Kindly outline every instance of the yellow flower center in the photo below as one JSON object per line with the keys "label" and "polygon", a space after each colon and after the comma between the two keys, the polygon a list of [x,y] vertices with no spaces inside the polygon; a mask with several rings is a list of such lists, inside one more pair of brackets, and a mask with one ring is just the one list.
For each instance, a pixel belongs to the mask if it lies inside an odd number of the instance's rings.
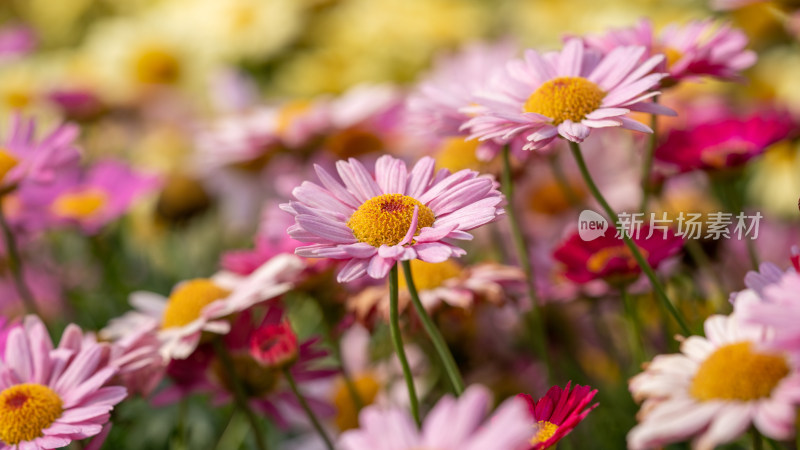
{"label": "yellow flower center", "polygon": [[0,442],[13,446],[23,441],[30,441],[39,437],[43,436],[43,430],[49,427],[62,414],[62,401],[56,392],[46,386],[32,383],[26,383],[12,386],[0,392]]}
{"label": "yellow flower center", "polygon": [[354,235],[359,241],[368,243],[376,247],[383,245],[391,246],[399,244],[407,234],[411,225],[415,205],[419,207],[417,231],[422,228],[432,226],[435,220],[433,211],[414,198],[400,194],[384,194],[370,199],[363,203],[352,215],[346,225],[353,230]]}
{"label": "yellow flower center", "polygon": [[90,217],[108,203],[108,196],[104,191],[97,189],[86,189],[86,190],[64,194],[58,197],[53,203],[51,207],[52,212],[61,217],[76,219],[84,219]]}
{"label": "yellow flower center", "polygon": [[[332,400],[331,400],[337,411],[334,421],[340,431],[358,428],[359,424],[358,419],[358,409],[354,403],[352,395],[343,378],[338,378],[335,382],[334,387]],[[378,381],[370,373],[365,373],[354,378],[353,382],[355,390],[358,394],[365,407],[372,404],[381,387]]]}
{"label": "yellow flower center", "polygon": [[553,119],[553,124],[557,125],[567,120],[574,122],[579,122],[584,119],[586,115],[599,108],[606,93],[599,88],[596,84],[582,77],[560,77],[548,81],[540,86],[528,99],[523,107],[523,112],[537,113]]}
{"label": "yellow flower center", "polygon": [[701,401],[715,400],[717,399],[747,401],[768,397],[780,381],[789,374],[790,369],[785,358],[780,355],[754,352],[750,342],[742,342],[723,346],[710,355],[700,366],[692,382],[690,389],[691,395]]}
{"label": "yellow flower center", "polygon": [[662,50],[665,57],[666,64],[668,68],[671,67],[683,57],[683,53],[678,50],[671,47],[668,47]]}
{"label": "yellow flower center", "polygon": [[141,50],[135,57],[133,62],[135,79],[140,82],[146,84],[173,84],[178,80],[181,74],[181,67],[178,58],[172,53],[166,49],[155,47],[149,47]]}
{"label": "yellow flower center", "polygon": [[20,88],[15,89],[17,90],[9,90],[4,93],[3,99],[5,104],[11,109],[23,109],[29,105],[32,101],[33,97],[32,93],[28,90]]}
{"label": "yellow flower center", "polygon": [[162,322],[162,329],[185,326],[200,317],[203,308],[214,301],[227,297],[231,292],[218,286],[212,281],[208,279],[194,279],[183,283],[175,289],[169,297],[167,306],[163,313]]}
{"label": "yellow flower center", "polygon": [[558,429],[558,425],[552,423],[548,421],[540,420],[536,425],[537,431],[533,438],[530,441],[531,447],[539,443],[545,442],[553,436]]}
{"label": "yellow flower center", "polygon": [[[631,252],[625,245],[619,245],[621,246],[609,247],[601,249],[591,256],[587,262],[587,269],[594,273],[601,273],[615,257],[625,259],[629,268],[633,269],[638,265]],[[647,257],[647,252],[639,246],[639,249],[645,258]]]}
{"label": "yellow flower center", "polygon": [[452,137],[444,140],[437,152],[435,157],[436,161],[437,169],[445,168],[454,173],[461,170],[466,169],[477,170],[481,168],[481,161],[477,159],[476,150],[480,143],[477,139],[468,141],[461,137]]}
{"label": "yellow flower center", "polygon": [[[461,267],[450,259],[439,263],[430,263],[415,259],[410,261],[415,288],[421,291],[434,289],[441,286],[446,280],[458,277],[461,273]],[[401,289],[407,289],[405,277],[401,276],[399,279],[399,285]]]}
{"label": "yellow flower center", "polygon": [[0,148],[0,182],[2,182],[5,177],[20,161],[8,151]]}

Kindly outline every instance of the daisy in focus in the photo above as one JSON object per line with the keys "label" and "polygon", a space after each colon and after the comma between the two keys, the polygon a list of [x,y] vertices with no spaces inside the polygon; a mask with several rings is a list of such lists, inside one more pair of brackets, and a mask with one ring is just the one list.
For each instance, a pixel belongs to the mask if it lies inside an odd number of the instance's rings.
{"label": "daisy in focus", "polygon": [[660,355],[647,365],[645,371],[630,380],[629,388],[635,400],[643,402],[638,418],[640,423],[628,433],[628,444],[631,449],[647,449],[692,439],[693,448],[704,450],[735,440],[753,424],[761,434],[777,440],[786,440],[795,435],[796,408],[800,401],[800,376],[796,362],[785,354],[762,348],[770,341],[771,331],[766,327],[745,324],[734,314],[730,316],[711,315],[705,322],[705,337],[691,336],[681,343],[681,354]]}
{"label": "daisy in focus", "polygon": [[137,309],[113,320],[101,333],[122,338],[134,333],[140,333],[143,329],[156,330],[161,343],[160,352],[165,360],[187,358],[199,345],[203,333],[226,334],[232,329],[227,316],[246,310],[254,305],[281,295],[293,287],[293,278],[301,272],[304,266],[300,259],[292,255],[282,254],[271,259],[249,275],[243,277],[227,272],[220,272],[209,278],[199,278],[185,281],[175,286],[169,297],[143,291],[131,293],[130,302]]}
{"label": "daisy in focus", "polygon": [[0,450],[25,449],[34,450],[64,447],[75,441],[98,435],[109,425],[110,411],[127,396],[125,387],[107,385],[118,369],[103,363],[108,350],[107,344],[99,344],[84,338],[82,331],[75,325],[69,325],[64,332],[59,346],[55,349],[42,321],[35,316],[27,316],[22,326],[15,327],[9,334],[6,352],[0,361]]}
{"label": "daisy in focus", "polygon": [[589,405],[597,392],[588,386],[575,385],[572,389],[569,381],[564,388],[555,385],[549,389],[546,395],[537,401],[525,394],[518,394],[528,404],[530,415],[535,422],[536,433],[530,441],[530,450],[542,450],[555,447],[559,440],[571,432],[573,428],[585,418],[598,404]]}
{"label": "daisy in focus", "polygon": [[663,54],[666,58],[655,69],[660,72],[668,72],[670,83],[705,76],[728,80],[739,79],[743,70],[755,64],[757,58],[755,52],[745,49],[749,39],[742,31],[733,29],[728,25],[716,23],[712,20],[693,21],[683,26],[671,24],[656,35],[649,20],[643,18],[636,26],[624,29],[612,30],[603,35],[584,37],[586,47],[598,50],[606,54],[621,46],[633,45],[646,47],[647,52],[642,56],[643,60],[654,55]]}
{"label": "daisy in focus", "polygon": [[443,397],[426,417],[420,431],[407,411],[397,408],[382,409],[373,406],[363,409],[360,415],[361,428],[343,433],[340,437],[337,447],[343,450],[372,450],[378,448],[386,450],[409,450],[423,448],[433,450],[514,450],[527,449],[531,431],[528,414],[523,401],[517,398],[511,398],[500,405],[491,417],[485,418],[491,403],[491,396],[483,386],[470,386],[458,399],[448,396]]}
{"label": "daisy in focus", "polygon": [[479,106],[464,108],[465,112],[475,116],[461,127],[470,132],[469,138],[482,140],[497,139],[507,143],[517,136],[524,136],[528,142],[523,148],[527,150],[540,150],[559,136],[573,142],[583,142],[595,128],[619,127],[651,134],[650,128],[626,116],[633,111],[673,115],[672,110],[646,100],[660,94],[655,90],[666,73],[651,73],[664,59],[663,55],[652,56],[640,62],[646,51],[646,47],[634,46],[617,47],[605,55],[585,48],[579,39],[569,39],[561,51],[541,54],[534,50],[527,50],[523,58],[510,61],[495,79],[491,87],[477,94]]}
{"label": "daisy in focus", "polygon": [[287,230],[293,239],[312,244],[297,249],[295,254],[306,257],[323,257],[348,260],[336,278],[341,282],[348,282],[366,275],[376,279],[384,278],[397,261],[417,259],[433,263],[464,255],[464,250],[452,244],[452,240],[468,240],[473,237],[467,231],[492,221],[503,214],[504,197],[493,180],[468,169],[452,174],[445,168],[434,174],[434,160],[425,156],[409,172],[404,161],[385,155],[376,160],[374,176],[356,159],[337,162],[336,167],[343,184],[319,166],[314,166],[323,186],[307,181],[292,192],[297,200],[281,206],[295,217],[296,223]]}

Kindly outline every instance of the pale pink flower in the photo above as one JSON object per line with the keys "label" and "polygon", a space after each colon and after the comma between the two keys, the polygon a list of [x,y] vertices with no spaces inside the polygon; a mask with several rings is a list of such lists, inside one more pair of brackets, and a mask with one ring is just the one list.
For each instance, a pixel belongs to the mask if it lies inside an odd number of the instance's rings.
{"label": "pale pink flower", "polygon": [[396,408],[382,409],[376,406],[365,407],[360,414],[361,428],[343,433],[339,439],[337,448],[344,450],[410,450],[414,449],[439,450],[513,450],[528,449],[532,431],[526,403],[520,398],[512,398],[500,405],[491,417],[486,418],[491,404],[491,395],[487,389],[478,385],[472,385],[458,399],[448,395],[440,399],[425,419],[421,430],[417,428],[407,410]]}
{"label": "pale pink flower", "polygon": [[630,380],[630,389],[636,401],[644,401],[638,417],[641,422],[628,434],[628,444],[630,449],[649,449],[691,439],[695,449],[704,450],[735,440],[753,425],[764,435],[777,440],[786,440],[795,434],[796,408],[800,402],[800,377],[796,360],[785,354],[766,351],[762,346],[770,340],[771,332],[767,327],[743,324],[735,315],[728,316],[710,316],[705,323],[705,337],[692,336],[682,341],[681,354],[660,355],[647,365],[645,371]]}
{"label": "pale pink flower", "polygon": [[524,136],[528,142],[523,149],[530,150],[541,149],[559,136],[574,142],[583,142],[595,128],[618,127],[650,133],[650,127],[625,116],[634,111],[662,114],[674,114],[671,110],[647,100],[659,94],[655,89],[666,74],[651,72],[664,59],[663,54],[642,60],[647,48],[640,46],[617,47],[605,55],[586,49],[579,39],[570,39],[561,51],[541,54],[534,50],[527,50],[522,58],[507,62],[504,72],[497,76],[492,86],[477,94],[479,106],[463,108],[464,112],[476,115],[461,127],[470,132],[469,138],[492,139],[508,142],[518,136]]}
{"label": "pale pink flower", "polygon": [[125,387],[107,385],[117,371],[115,367],[106,365],[108,346],[86,338],[76,325],[68,325],[55,349],[44,325],[37,316],[27,316],[22,326],[14,328],[10,333],[5,354],[0,362],[0,450],[34,450],[64,447],[72,442],[100,434],[109,421],[111,410],[126,397]]}
{"label": "pale pink flower", "polygon": [[199,344],[203,333],[226,334],[232,329],[228,317],[235,313],[243,311],[261,302],[280,296],[292,288],[296,277],[304,267],[301,259],[289,254],[282,254],[273,258],[249,275],[243,276],[221,271],[210,278],[201,278],[185,281],[176,285],[168,298],[155,293],[139,291],[131,294],[130,303],[137,309],[113,320],[102,333],[123,337],[148,330],[156,330],[161,345],[159,351],[164,360],[187,358]]}
{"label": "pale pink flower", "polygon": [[728,24],[719,24],[712,20],[692,21],[685,25],[671,24],[664,28],[659,34],[655,33],[649,20],[643,19],[633,27],[608,31],[602,35],[592,35],[584,37],[584,43],[589,48],[598,50],[606,54],[621,46],[644,46],[647,50],[640,60],[661,54],[665,55],[665,59],[654,70],[658,72],[667,72],[671,82],[706,76],[723,79],[739,79],[741,71],[753,65],[757,58],[755,52],[745,49],[748,42],[747,36],[740,30],[732,29]]}
{"label": "pale pink flower", "polygon": [[498,191],[496,182],[467,169],[452,174],[445,168],[434,174],[433,158],[423,157],[409,172],[404,161],[385,155],[376,160],[374,176],[358,160],[340,161],[335,165],[343,184],[319,166],[314,167],[324,187],[306,181],[292,192],[297,200],[281,206],[294,216],[297,223],[287,230],[293,239],[313,244],[296,249],[296,254],[306,257],[321,257],[349,260],[338,274],[339,282],[348,282],[366,275],[378,279],[384,278],[396,261],[419,259],[429,262],[439,262],[466,254],[464,250],[452,244],[453,240],[467,240],[473,238],[467,231],[492,221],[502,214],[503,195]]}

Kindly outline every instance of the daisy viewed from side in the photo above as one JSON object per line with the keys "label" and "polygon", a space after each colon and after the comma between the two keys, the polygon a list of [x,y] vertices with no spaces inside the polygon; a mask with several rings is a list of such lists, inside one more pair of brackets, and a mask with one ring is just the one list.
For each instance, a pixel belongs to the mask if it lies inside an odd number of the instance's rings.
{"label": "daisy viewed from side", "polygon": [[518,397],[526,401],[531,416],[535,423],[535,432],[530,441],[530,450],[542,450],[555,447],[559,440],[571,432],[573,428],[585,418],[598,404],[589,405],[598,391],[588,386],[575,385],[571,388],[569,381],[563,389],[559,386],[554,386],[549,389],[545,396],[537,401],[527,394],[519,394]]}
{"label": "daisy viewed from side", "polygon": [[374,176],[358,160],[338,161],[336,167],[342,183],[318,165],[315,169],[323,186],[307,181],[292,191],[297,200],[281,206],[295,217],[296,223],[287,230],[293,239],[312,244],[297,249],[295,254],[306,257],[322,257],[348,260],[338,275],[338,282],[348,282],[366,275],[378,279],[384,278],[396,261],[419,259],[428,262],[439,262],[466,254],[464,250],[452,244],[453,240],[468,240],[473,237],[467,231],[492,221],[503,214],[504,196],[500,193],[494,180],[467,169],[452,174],[445,168],[434,174],[434,159],[423,157],[409,172],[404,162],[385,154],[376,161]]}
{"label": "daisy viewed from side", "polygon": [[226,334],[232,329],[228,317],[235,313],[243,311],[259,303],[281,295],[293,287],[293,278],[301,272],[304,266],[299,258],[289,254],[281,254],[271,259],[249,275],[244,277],[227,272],[220,272],[209,278],[200,278],[184,281],[175,286],[168,298],[149,292],[134,292],[129,300],[136,309],[113,321],[100,333],[120,340],[134,333],[140,333],[145,329],[156,330],[160,343],[160,353],[165,360],[187,358],[198,346],[203,333]]}
{"label": "daisy viewed from side", "polygon": [[633,111],[673,115],[672,110],[646,100],[660,94],[655,90],[666,73],[651,73],[664,59],[662,54],[640,61],[647,48],[639,46],[617,47],[603,57],[599,52],[584,49],[580,39],[569,39],[561,52],[540,53],[534,50],[527,50],[522,59],[516,59],[507,63],[504,71],[496,76],[491,87],[477,94],[479,105],[465,108],[465,112],[475,116],[461,127],[470,131],[470,139],[476,138],[480,140],[497,139],[507,142],[520,135],[527,139],[526,150],[541,149],[560,135],[569,141],[583,142],[594,128],[618,127],[650,133],[651,128],[625,116]]}
{"label": "daisy viewed from side", "polygon": [[9,334],[6,352],[0,361],[0,450],[35,450],[65,447],[73,441],[99,435],[108,425],[111,410],[126,397],[126,389],[120,386],[107,386],[118,369],[103,363],[108,351],[107,344],[99,344],[86,338],[76,325],[67,326],[58,345],[55,349],[42,321],[37,316],[27,316],[22,326],[15,327]]}
{"label": "daisy viewed from side", "polygon": [[764,436],[783,441],[794,435],[797,406],[800,400],[800,375],[795,361],[784,354],[764,349],[762,345],[770,341],[771,332],[767,327],[743,324],[735,314],[730,316],[711,315],[705,322],[705,337],[692,336],[682,341],[681,354],[660,355],[647,365],[645,371],[630,380],[630,389],[635,399],[643,402],[639,415],[640,423],[628,433],[628,446],[632,449],[647,449],[692,439],[693,448],[704,450],[735,440],[753,424]]}

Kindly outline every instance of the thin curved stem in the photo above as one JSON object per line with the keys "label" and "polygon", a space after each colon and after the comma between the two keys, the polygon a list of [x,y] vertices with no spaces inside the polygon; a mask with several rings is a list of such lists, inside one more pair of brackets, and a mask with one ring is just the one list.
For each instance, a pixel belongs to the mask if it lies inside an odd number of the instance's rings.
{"label": "thin curved stem", "polygon": [[250,407],[241,381],[235,371],[232,359],[221,337],[216,336],[213,340],[213,344],[215,352],[222,362],[222,367],[232,387],[234,398],[236,405],[245,416],[249,423],[255,439],[258,450],[267,450],[267,445],[264,437],[261,433],[257,417]]}
{"label": "thin curved stem", "polygon": [[7,250],[8,260],[8,265],[18,293],[27,312],[27,313],[40,315],[33,294],[25,282],[24,277],[23,265],[12,230],[8,223],[2,208],[0,206],[0,228],[2,228],[3,239]]}
{"label": "thin curved stem", "polygon": [[531,309],[526,315],[532,337],[534,350],[545,367],[546,377],[549,377],[549,359],[546,346],[546,335],[540,309],[540,301],[536,291],[534,282],[535,274],[529,257],[527,243],[519,222],[513,202],[514,194],[513,180],[511,174],[510,150],[507,144],[502,150],[503,166],[501,181],[501,188],[507,200],[505,210],[510,227],[518,262],[525,275],[527,293],[531,303]]}
{"label": "thin curved stem", "polygon": [[414,283],[410,263],[409,261],[402,261],[403,270],[409,292],[415,309],[419,317],[428,336],[432,342],[437,353],[443,365],[455,392],[456,396],[460,396],[464,389],[464,383],[457,365],[444,339],[433,321],[426,311],[419,297],[419,295]]}
{"label": "thin curved stem", "polygon": [[642,325],[638,315],[632,303],[630,295],[626,286],[622,286],[621,289],[621,296],[625,313],[627,317],[628,324],[632,337],[631,335],[633,357],[637,367],[645,361],[645,352],[643,342],[645,338]]}
{"label": "thin curved stem", "polygon": [[411,411],[417,426],[421,426],[418,403],[414,382],[409,363],[406,356],[399,325],[399,297],[398,274],[397,264],[395,264],[390,271],[389,276],[390,298],[390,332],[395,351],[401,364],[409,396]]}
{"label": "thin curved stem", "polygon": [[325,443],[328,450],[334,450],[334,446],[332,441],[325,431],[318,419],[300,391],[293,376],[292,375],[289,367],[283,367],[283,373],[290,386],[291,389],[315,429]]}
{"label": "thin curved stem", "polygon": [[[622,237],[625,244],[641,269],[645,274],[649,280],[658,298],[680,327],[682,332],[688,336],[691,332],[685,320],[667,296],[664,289],[650,265],[641,253],[638,247],[632,240],[628,234],[623,232]],[[588,188],[614,224],[619,222],[617,215],[608,203],[594,182],[583,158],[579,145],[573,142],[569,142],[569,146]]]}
{"label": "thin curved stem", "polygon": [[[641,178],[642,192],[642,200],[639,210],[646,214],[649,197],[653,190],[651,178],[655,149],[658,141],[657,122],[657,114],[651,114],[650,126],[652,130],[652,132],[649,137],[648,146],[645,153]],[[658,95],[652,99],[654,103],[658,103]]]}

